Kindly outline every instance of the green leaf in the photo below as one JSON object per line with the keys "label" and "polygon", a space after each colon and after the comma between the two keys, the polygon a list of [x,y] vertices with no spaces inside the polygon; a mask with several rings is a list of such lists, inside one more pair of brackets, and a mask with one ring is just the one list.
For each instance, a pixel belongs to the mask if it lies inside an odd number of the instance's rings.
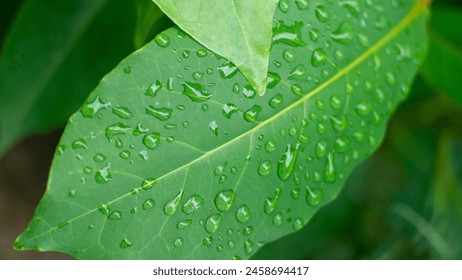
{"label": "green leaf", "polygon": [[428,55],[421,71],[423,76],[427,83],[440,92],[445,94],[460,105],[462,105],[462,94],[460,89],[462,85],[460,78],[460,73],[462,73],[462,30],[453,27],[461,25],[462,10],[456,7],[436,6],[432,11],[432,17],[429,29],[430,42]]}
{"label": "green leaf", "polygon": [[144,44],[153,39],[154,36],[152,34],[156,35],[167,28],[171,27],[173,25],[159,8],[154,4],[152,0],[137,0],[135,1],[137,17],[134,40],[135,48],[141,48]]}
{"label": "green leaf", "polygon": [[[158,35],[154,41],[125,60],[103,79],[79,112],[72,116],[58,147],[50,175],[48,189],[28,228],[16,241],[15,248],[61,251],[80,259],[215,259],[248,258],[265,243],[302,228],[319,209],[337,196],[348,175],[355,166],[374,151],[382,139],[388,119],[400,101],[404,99],[424,53],[426,9],[417,1],[385,2],[371,6],[370,2],[346,2],[305,7],[298,1],[285,2],[276,15],[267,94],[259,98],[241,74],[226,60],[206,50],[183,32],[174,28]],[[400,46],[409,50],[403,57]]]}
{"label": "green leaf", "polygon": [[[211,0],[207,1],[195,0],[178,0],[173,2],[169,0],[154,0],[165,13],[182,29],[204,46],[214,52],[226,58],[238,67],[241,72],[261,96],[264,92],[270,52],[272,19],[278,0],[249,0],[245,1],[235,0]],[[308,1],[300,0],[301,5],[308,5]]]}
{"label": "green leaf", "polygon": [[123,0],[91,0],[49,1],[31,0],[24,3],[2,49],[0,64],[0,154],[22,137],[35,132],[47,130],[64,124],[70,115],[75,112],[104,75],[133,50],[132,39],[135,20],[134,4]]}

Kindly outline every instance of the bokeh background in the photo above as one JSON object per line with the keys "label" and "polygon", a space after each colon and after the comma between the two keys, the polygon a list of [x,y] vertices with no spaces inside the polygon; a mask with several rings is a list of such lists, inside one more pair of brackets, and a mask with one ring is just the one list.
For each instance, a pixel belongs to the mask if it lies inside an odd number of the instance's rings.
{"label": "bokeh background", "polygon": [[[432,15],[428,28],[430,45],[428,59],[414,84],[409,98],[403,103],[390,121],[387,134],[379,150],[353,172],[342,192],[336,200],[319,211],[308,225],[300,231],[264,246],[253,258],[260,259],[462,259],[462,28],[462,4],[460,0],[433,0]],[[72,259],[66,255],[52,252],[14,251],[12,245],[16,237],[24,230],[44,192],[50,164],[63,129],[52,130],[22,140],[0,157],[0,259]],[[0,46],[3,42],[23,1],[3,1],[0,5]]]}

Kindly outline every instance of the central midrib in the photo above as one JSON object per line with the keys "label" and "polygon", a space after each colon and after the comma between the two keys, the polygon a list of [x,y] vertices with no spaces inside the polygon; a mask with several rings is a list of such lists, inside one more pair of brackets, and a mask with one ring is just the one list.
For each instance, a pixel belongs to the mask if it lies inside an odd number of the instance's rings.
{"label": "central midrib", "polygon": [[[426,8],[421,6],[417,1],[417,4],[412,8],[407,16],[388,33],[368,49],[350,64],[317,88],[282,110],[273,116],[228,142],[208,152],[194,160],[179,167],[156,179],[158,181],[194,164],[221,150],[257,130],[290,111],[294,108],[305,102],[335,82],[353,69],[392,40],[402,31],[414,21]],[[93,209],[73,218],[67,221],[70,223],[98,210],[98,208]],[[31,239],[26,240],[22,242],[34,240],[58,228],[57,225]],[[123,199],[132,194],[130,192],[107,203],[107,204],[111,204]],[[141,190],[140,186],[137,190]]]}

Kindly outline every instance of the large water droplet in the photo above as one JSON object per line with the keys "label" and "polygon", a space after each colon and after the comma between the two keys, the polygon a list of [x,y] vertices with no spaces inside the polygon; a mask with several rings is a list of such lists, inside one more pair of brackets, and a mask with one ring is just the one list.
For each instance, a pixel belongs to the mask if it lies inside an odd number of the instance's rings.
{"label": "large water droplet", "polygon": [[243,223],[247,222],[250,219],[251,215],[250,208],[246,205],[244,204],[237,210],[236,215],[236,220],[237,218],[238,222]]}
{"label": "large water droplet", "polygon": [[107,216],[109,214],[110,210],[110,205],[108,204],[102,204],[98,207],[98,211],[104,215]]}
{"label": "large water droplet", "polygon": [[266,88],[271,89],[275,87],[281,80],[281,78],[279,74],[272,72],[268,72]]}
{"label": "large water droplet", "polygon": [[273,36],[272,40],[274,44],[283,43],[292,46],[306,46],[306,44],[302,41],[301,30],[304,24],[300,21],[296,21],[292,26],[285,25],[283,21],[279,21],[277,26],[273,30]]}
{"label": "large water droplet", "polygon": [[306,201],[310,206],[315,207],[319,205],[322,201],[324,197],[323,192],[321,189],[312,189],[308,186],[307,185],[306,192]]}
{"label": "large water droplet", "polygon": [[304,64],[300,64],[295,67],[288,76],[288,79],[291,80],[302,80],[305,78],[306,74],[306,68]]}
{"label": "large water droplet", "polygon": [[182,85],[184,89],[183,90],[183,94],[189,97],[192,101],[197,102],[201,102],[209,100],[211,97],[211,95],[207,93],[204,89],[202,85],[197,83],[183,82]]}
{"label": "large water droplet", "polygon": [[300,146],[301,145],[297,143],[294,148],[294,145],[288,144],[286,151],[283,155],[281,159],[278,163],[277,173],[280,179],[284,181],[285,181],[293,174]]}
{"label": "large water droplet", "polygon": [[335,32],[333,32],[331,36],[334,41],[338,43],[346,45],[350,44],[353,38],[353,29],[351,25],[347,23],[343,22],[338,28]]}
{"label": "large water droplet", "polygon": [[146,114],[153,116],[157,119],[161,121],[165,121],[171,118],[173,110],[170,108],[156,108],[152,106],[148,106],[145,110]]}
{"label": "large water droplet", "polygon": [[126,125],[122,123],[118,123],[107,127],[105,131],[105,134],[108,139],[108,140],[112,141],[111,140],[114,135],[124,134],[128,133],[132,131],[131,128]]}
{"label": "large water droplet", "polygon": [[80,110],[83,116],[87,118],[93,118],[95,114],[99,112],[102,109],[104,109],[111,106],[111,102],[105,103],[105,102],[101,100],[99,96],[97,96],[93,101],[89,101],[84,104]]}
{"label": "large water droplet", "polygon": [[337,174],[336,173],[334,158],[334,154],[333,152],[329,152],[326,161],[326,163],[324,171],[324,181],[330,183],[335,182]]}
{"label": "large water droplet", "polygon": [[112,112],[119,117],[123,119],[128,119],[132,117],[133,115],[133,113],[126,107],[122,106],[120,107],[116,107],[112,109]]}
{"label": "large water droplet", "polygon": [[228,211],[232,206],[234,202],[235,198],[235,192],[231,190],[225,190],[227,191],[222,191],[216,195],[216,196],[214,201],[216,206],[219,211],[224,212]]}
{"label": "large water droplet", "polygon": [[178,193],[171,201],[165,204],[164,209],[164,213],[169,216],[172,216],[176,211],[179,205],[184,192],[184,190],[183,189],[178,192]]}
{"label": "large water droplet", "polygon": [[228,119],[230,119],[232,115],[233,114],[238,111],[238,109],[235,105],[231,103],[226,103],[228,104],[224,104],[222,110],[223,115]]}
{"label": "large water droplet", "polygon": [[205,224],[205,228],[207,232],[212,233],[213,233],[217,231],[222,221],[222,217],[220,214],[217,214],[210,216],[207,220]]}
{"label": "large water droplet", "polygon": [[316,67],[317,67],[324,64],[328,61],[328,57],[324,50],[320,48],[319,48],[315,50],[314,50],[311,57],[311,64]]}
{"label": "large water droplet", "polygon": [[272,98],[270,99],[268,103],[270,107],[275,108],[281,106],[284,100],[283,96],[281,94],[277,94]]}
{"label": "large water droplet", "polygon": [[231,78],[237,74],[238,72],[238,68],[229,61],[226,61],[222,66],[218,67],[218,72],[219,70],[220,75],[223,79],[227,79]]}
{"label": "large water droplet", "polygon": [[170,40],[169,36],[163,33],[161,33],[157,35],[154,40],[159,46],[164,48],[168,46],[170,44]]}
{"label": "large water droplet", "polygon": [[160,81],[156,80],[154,83],[149,86],[145,93],[146,95],[154,97],[157,95],[158,91],[160,91],[163,86],[163,85]]}
{"label": "large water droplet", "polygon": [[149,149],[153,150],[159,145],[161,137],[160,138],[160,134],[156,133],[149,133],[151,134],[147,134],[144,136],[142,141],[145,146]]}
{"label": "large water droplet", "polygon": [[197,195],[192,195],[183,206],[182,209],[183,212],[188,215],[196,213],[204,204],[204,202],[203,198]]}
{"label": "large water droplet", "polygon": [[281,188],[277,188],[274,197],[270,197],[265,200],[264,207],[264,213],[268,215],[272,213],[277,207],[280,195],[282,191],[282,189]]}

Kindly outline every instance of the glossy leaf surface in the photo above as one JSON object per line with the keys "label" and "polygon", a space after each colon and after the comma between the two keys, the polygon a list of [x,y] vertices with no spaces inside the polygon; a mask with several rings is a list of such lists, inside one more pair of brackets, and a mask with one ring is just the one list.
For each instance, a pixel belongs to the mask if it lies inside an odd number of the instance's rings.
{"label": "glossy leaf surface", "polygon": [[48,190],[27,230],[17,239],[16,248],[61,251],[83,259],[215,259],[248,258],[265,243],[302,228],[319,208],[335,198],[351,170],[378,146],[383,136],[387,120],[401,100],[405,99],[418,65],[423,57],[425,41],[425,10],[420,1],[388,2],[353,1],[305,6],[302,1],[282,1],[276,14],[267,93],[260,98],[237,69],[226,60],[207,51],[183,32],[173,28],[157,36],[154,41],[125,60],[100,83],[79,112],[72,116],[57,150],[49,180]]}
{"label": "glossy leaf surface", "polygon": [[[175,1],[165,0],[154,0],[167,15],[182,29],[207,48],[229,60],[239,68],[242,73],[259,94],[263,94],[265,89],[266,76],[270,51],[272,20],[278,0],[210,0],[206,1],[198,0],[179,0]],[[308,5],[306,0],[298,2]]]}
{"label": "glossy leaf surface", "polygon": [[134,3],[122,0],[87,0],[53,1],[29,0],[24,3],[2,49],[0,60],[0,154],[19,139],[29,134],[54,128],[65,123],[68,117],[79,108],[84,100],[102,77],[133,50],[132,38],[135,20]]}

